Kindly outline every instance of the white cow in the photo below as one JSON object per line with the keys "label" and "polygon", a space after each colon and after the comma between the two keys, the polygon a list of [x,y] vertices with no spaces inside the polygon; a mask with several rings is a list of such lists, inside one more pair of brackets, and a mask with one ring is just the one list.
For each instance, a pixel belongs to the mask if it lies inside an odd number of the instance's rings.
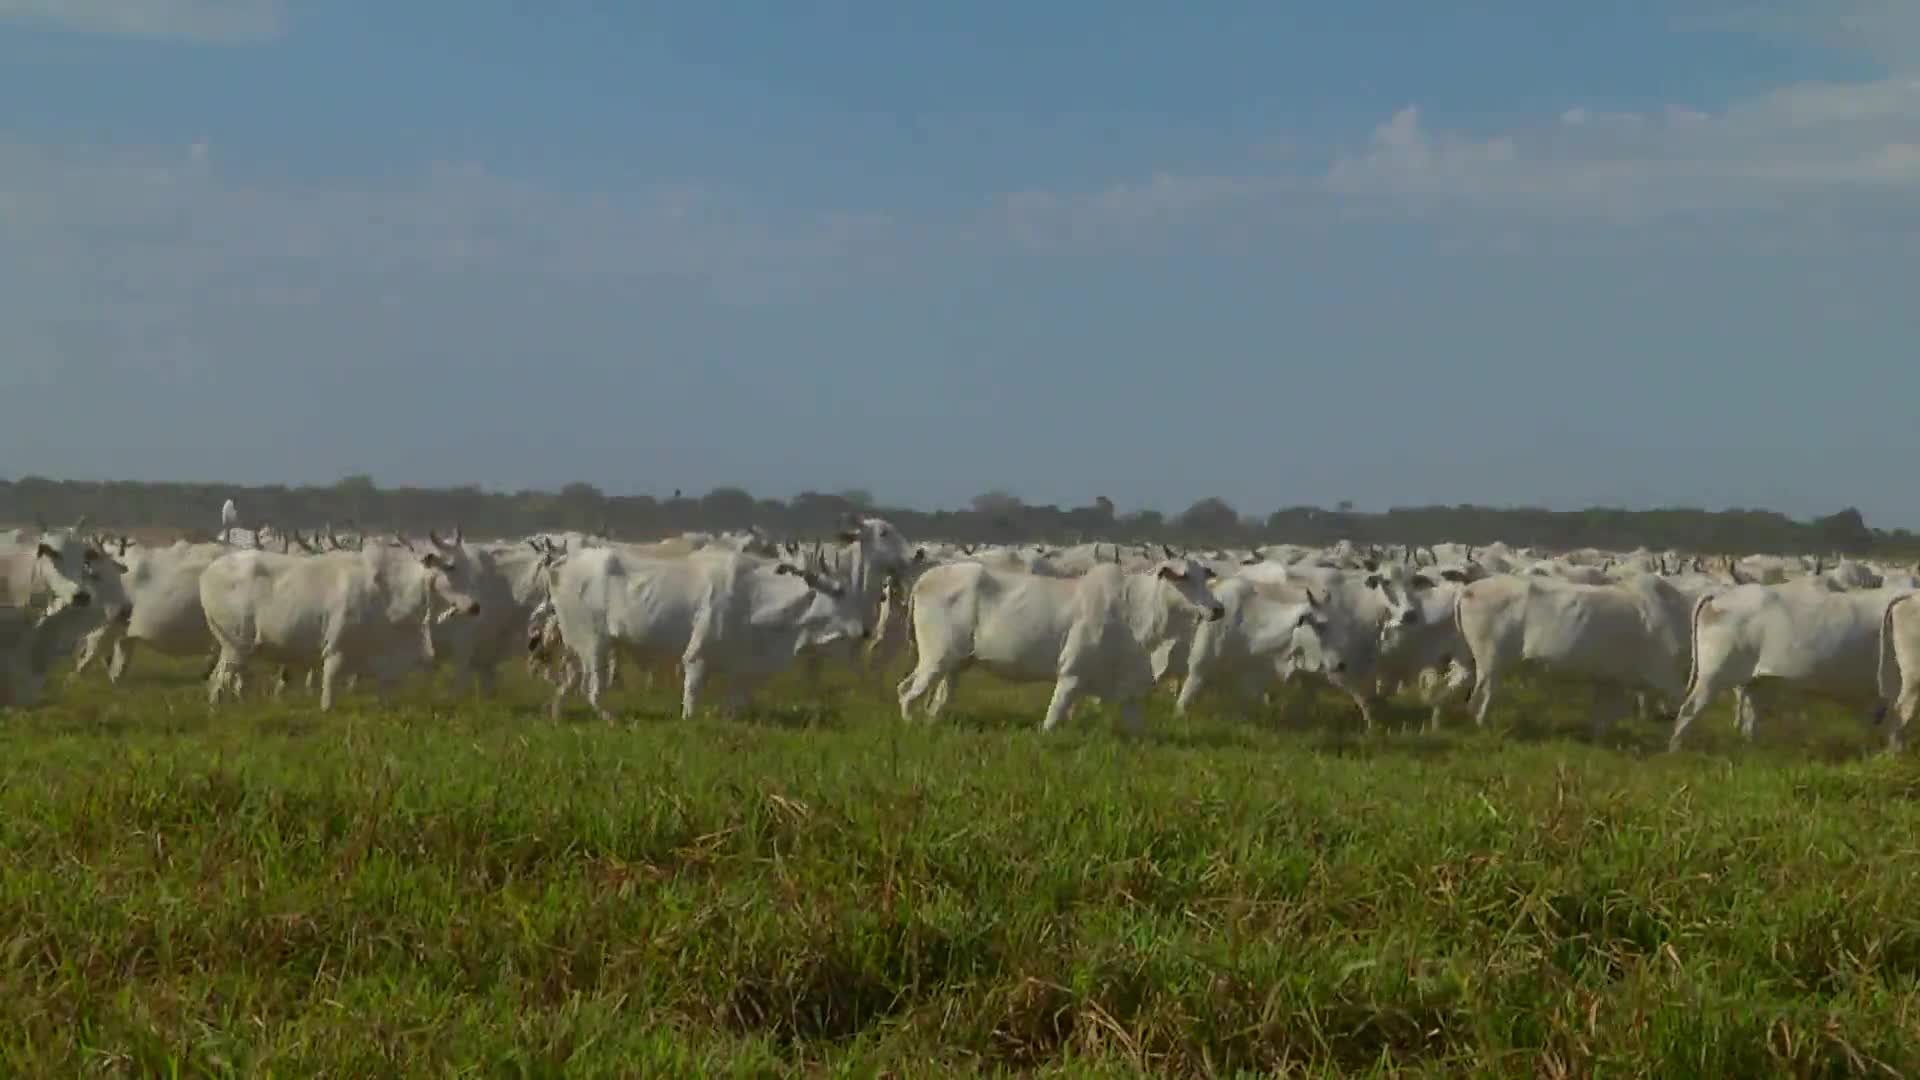
{"label": "white cow", "polygon": [[[1577,585],[1533,576],[1499,576],[1472,583],[1462,588],[1455,605],[1456,624],[1471,656],[1475,676],[1472,702],[1476,723],[1484,726],[1498,680],[1515,664],[1534,660],[1557,672],[1594,680],[1613,691],[1644,687],[1677,698],[1685,687],[1689,607],[1683,594],[1659,577],[1641,575],[1614,586]],[[1609,717],[1604,709],[1595,719],[1598,731]]]}
{"label": "white cow", "polygon": [[914,586],[909,607],[918,657],[915,670],[898,685],[902,719],[911,720],[913,704],[939,684],[927,716],[936,717],[951,694],[953,682],[968,667],[976,663],[1003,677],[1018,681],[1054,681],[1054,690],[1042,730],[1053,730],[1079,696],[1090,695],[1120,704],[1126,729],[1137,732],[1143,728],[1142,700],[1154,682],[1151,652],[1163,642],[1182,633],[1192,611],[1218,620],[1226,613],[1207,587],[1214,572],[1187,560],[1167,560],[1148,573],[1131,575],[1111,565],[1092,568],[1079,578],[1066,579],[995,569],[980,564],[956,563],[928,569]]}
{"label": "white cow", "polygon": [[479,604],[466,589],[469,571],[457,555],[438,548],[424,552],[377,542],[360,549],[305,557],[243,549],[219,557],[202,572],[199,584],[201,603],[221,653],[208,680],[209,703],[217,703],[225,692],[238,693],[246,661],[256,656],[295,666],[319,665],[321,709],[330,709],[342,675],[365,671],[376,675],[383,692],[410,668],[423,667],[432,659],[429,624],[436,602],[471,616],[479,613]]}
{"label": "white cow", "polygon": [[200,601],[199,578],[208,565],[233,549],[217,543],[191,544],[182,540],[167,548],[136,548],[121,557],[128,569],[121,580],[134,605],[131,620],[108,622],[87,636],[76,669],[83,672],[105,650],[109,650],[108,673],[110,681],[119,683],[139,642],[167,656],[215,656],[215,643]]}
{"label": "white cow", "polygon": [[[0,607],[49,607],[67,604],[85,607],[94,602],[101,582],[126,569],[80,533],[81,523],[72,529],[46,531],[34,542],[0,549]],[[97,599],[125,603],[125,597],[117,592]]]}
{"label": "white cow", "polygon": [[[1870,709],[1879,708],[1881,632],[1890,604],[1909,593],[1902,589],[1844,590],[1822,576],[1774,585],[1741,585],[1698,599],[1691,614],[1692,663],[1683,701],[1675,717],[1669,748],[1677,751],[1689,724],[1719,693],[1764,679],[1788,680],[1817,695]],[[1750,736],[1750,726],[1743,716],[1742,724]]]}
{"label": "white cow", "polygon": [[1912,598],[1909,594],[1897,596],[1889,602],[1884,613],[1876,656],[1877,682],[1881,704],[1876,713],[1876,720],[1883,720],[1890,707],[1894,720],[1888,732],[1888,749],[1899,750],[1904,744],[1904,732],[1920,709],[1920,604],[1907,602]]}
{"label": "white cow", "polygon": [[[702,685],[710,675],[723,675],[733,683],[724,711],[734,713],[760,684],[787,667],[802,650],[846,638],[862,639],[868,632],[864,600],[847,584],[812,568],[803,568],[724,551],[700,552],[678,559],[639,559],[611,549],[595,549],[570,555],[553,573],[552,603],[561,639],[580,667],[589,704],[604,717],[601,699],[609,679],[608,664],[617,648],[643,660],[679,660],[683,678],[682,715],[692,717]],[[553,697],[552,708],[557,715],[565,685]]]}
{"label": "white cow", "polygon": [[435,660],[452,669],[455,694],[463,692],[472,680],[483,694],[493,693],[499,665],[526,652],[527,628],[534,611],[546,600],[549,581],[546,572],[557,556],[549,549],[529,543],[466,544],[457,532],[451,542],[443,542],[431,532],[428,537],[436,550],[454,557],[468,569],[467,591],[480,606],[476,615],[435,618],[431,630]]}
{"label": "white cow", "polygon": [[1222,617],[1202,622],[1194,629],[1184,657],[1184,675],[1174,709],[1183,716],[1208,683],[1230,678],[1239,682],[1243,696],[1251,696],[1273,680],[1277,666],[1297,653],[1296,635],[1298,630],[1325,631],[1325,615],[1317,612],[1318,597],[1309,587],[1261,582],[1246,577],[1232,577],[1218,582],[1211,591],[1225,612]]}

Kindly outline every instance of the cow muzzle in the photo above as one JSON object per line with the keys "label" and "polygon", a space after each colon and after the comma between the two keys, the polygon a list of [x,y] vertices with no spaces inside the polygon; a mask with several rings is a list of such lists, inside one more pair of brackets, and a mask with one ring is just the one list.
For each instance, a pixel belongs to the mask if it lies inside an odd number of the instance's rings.
{"label": "cow muzzle", "polygon": [[481,605],[476,601],[469,602],[463,609],[463,614],[469,617],[474,617],[479,615],[481,610]]}
{"label": "cow muzzle", "polygon": [[85,607],[91,603],[91,593],[83,589],[73,593],[70,603],[74,606]]}
{"label": "cow muzzle", "polygon": [[1211,622],[1220,620],[1225,617],[1226,612],[1223,605],[1216,603],[1207,610],[1207,621]]}

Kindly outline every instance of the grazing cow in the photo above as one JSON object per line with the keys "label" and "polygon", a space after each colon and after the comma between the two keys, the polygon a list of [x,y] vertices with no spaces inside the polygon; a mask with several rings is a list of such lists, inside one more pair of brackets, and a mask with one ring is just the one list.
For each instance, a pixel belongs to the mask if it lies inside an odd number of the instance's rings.
{"label": "grazing cow", "polygon": [[1003,677],[1019,681],[1054,681],[1054,690],[1042,730],[1053,730],[1080,695],[1091,695],[1120,704],[1126,729],[1137,732],[1143,727],[1142,700],[1154,682],[1151,653],[1165,641],[1183,634],[1188,612],[1203,612],[1213,620],[1226,613],[1207,587],[1215,573],[1188,560],[1167,560],[1148,573],[1131,574],[1111,565],[1094,567],[1078,578],[1066,579],[995,569],[976,563],[955,563],[928,569],[914,586],[909,607],[918,657],[915,670],[898,685],[902,719],[911,720],[913,703],[939,684],[927,717],[937,716],[949,698],[954,680],[969,666],[977,663]]}
{"label": "grazing cow", "polygon": [[[71,656],[80,640],[100,624],[105,605],[55,602],[45,613],[24,607],[0,607],[0,706],[31,708],[40,702],[49,673],[61,659]],[[132,610],[122,603],[113,617],[115,621],[127,619]]]}
{"label": "grazing cow", "polygon": [[214,640],[200,601],[199,576],[212,562],[233,549],[217,543],[190,544],[182,540],[167,548],[137,549],[121,557],[128,569],[121,580],[134,605],[131,620],[111,620],[87,636],[75,671],[85,671],[103,650],[109,650],[108,673],[110,681],[117,684],[125,673],[137,642],[168,656],[215,656]]}
{"label": "grazing cow", "polygon": [[1236,679],[1244,696],[1251,696],[1274,678],[1278,665],[1293,658],[1299,648],[1295,633],[1303,627],[1318,633],[1325,630],[1325,616],[1316,611],[1317,597],[1309,587],[1261,582],[1242,577],[1231,577],[1217,583],[1211,591],[1225,613],[1220,618],[1203,621],[1194,630],[1184,658],[1184,675],[1174,709],[1183,716],[1204,687],[1223,678]]}
{"label": "grazing cow", "polygon": [[330,709],[342,675],[365,671],[376,675],[383,694],[410,668],[427,666],[431,658],[430,620],[437,602],[472,617],[481,607],[467,590],[469,571],[457,554],[437,548],[423,553],[406,546],[372,543],[360,550],[298,556],[251,550],[234,551],[212,561],[199,577],[200,600],[221,653],[208,680],[209,703],[218,703],[223,693],[240,691],[241,672],[254,655],[296,666],[319,665],[321,709]]}
{"label": "grazing cow", "polygon": [[[701,552],[679,559],[639,559],[613,549],[594,549],[570,555],[553,574],[552,603],[561,639],[578,664],[591,708],[606,717],[600,700],[609,680],[608,666],[616,647],[645,659],[680,661],[683,677],[682,714],[692,717],[703,682],[711,675],[724,675],[733,685],[723,710],[730,714],[742,707],[760,684],[787,667],[802,650],[846,638],[863,639],[868,632],[864,602],[851,587],[816,568],[802,568],[726,551]],[[566,687],[563,683],[553,698],[552,709],[557,715]]]}
{"label": "grazing cow", "polygon": [[[1567,583],[1533,576],[1493,577],[1464,586],[1455,604],[1455,622],[1471,656],[1475,676],[1472,703],[1477,725],[1484,725],[1499,678],[1519,661],[1536,661],[1559,673],[1584,677],[1621,690],[1644,686],[1671,697],[1679,697],[1686,677],[1688,607],[1685,596],[1661,578],[1642,575],[1617,585],[1599,586]],[[1596,731],[1609,719],[1605,710],[1595,718]]]}
{"label": "grazing cow", "polygon": [[[1692,663],[1682,704],[1675,716],[1668,749],[1677,750],[1690,723],[1721,691],[1748,686],[1761,678],[1790,681],[1819,696],[1877,711],[1880,704],[1880,663],[1883,629],[1891,604],[1909,593],[1902,589],[1844,590],[1822,576],[1775,585],[1742,585],[1699,598],[1691,613]],[[1751,735],[1749,722],[1742,717],[1745,733]]]}

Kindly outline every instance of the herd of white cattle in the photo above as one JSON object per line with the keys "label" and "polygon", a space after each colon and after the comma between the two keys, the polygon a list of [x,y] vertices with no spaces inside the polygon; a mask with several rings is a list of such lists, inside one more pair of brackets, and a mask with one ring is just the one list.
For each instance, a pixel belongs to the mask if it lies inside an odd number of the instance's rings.
{"label": "herd of white cattle", "polygon": [[450,668],[456,693],[492,693],[501,667],[521,662],[550,680],[555,714],[576,687],[602,716],[618,653],[648,679],[677,667],[687,716],[715,677],[728,689],[722,711],[738,710],[766,680],[797,663],[812,678],[828,660],[877,676],[911,647],[912,667],[896,688],[902,717],[938,716],[963,673],[976,665],[1007,679],[1054,684],[1042,728],[1053,729],[1083,696],[1116,704],[1126,731],[1141,728],[1144,698],[1161,682],[1177,682],[1180,713],[1208,688],[1253,700],[1314,676],[1352,696],[1368,728],[1384,695],[1411,689],[1430,707],[1433,726],[1461,699],[1483,725],[1502,677],[1524,664],[1596,687],[1595,730],[1630,709],[1669,708],[1674,749],[1697,714],[1731,690],[1740,731],[1751,737],[1764,687],[1784,682],[1860,710],[1898,747],[1920,703],[1920,604],[1905,603],[1920,587],[1911,570],[1847,559],[1581,550],[1553,555],[1507,545],[1176,551],[1170,547],[1093,543],[1058,549],[909,542],[884,518],[850,518],[831,543],[778,543],[759,533],[688,534],[644,544],[568,532],[484,542],[452,537],[247,535],[240,541],[150,547],[73,527],[0,533],[0,704],[28,708],[43,699],[51,673],[75,655],[80,673],[105,656],[108,678],[119,683],[136,649],[205,659],[209,703],[242,694],[245,675],[262,663],[277,667],[276,695],[300,672],[329,709],[344,682],[367,676],[383,697],[412,672]]}

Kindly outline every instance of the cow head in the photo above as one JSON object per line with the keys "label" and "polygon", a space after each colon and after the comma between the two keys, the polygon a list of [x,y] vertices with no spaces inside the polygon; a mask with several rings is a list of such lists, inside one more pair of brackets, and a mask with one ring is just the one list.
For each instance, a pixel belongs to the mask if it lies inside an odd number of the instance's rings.
{"label": "cow head", "polygon": [[860,548],[868,571],[878,576],[906,569],[914,560],[914,550],[891,523],[879,517],[859,517],[850,515],[843,523],[838,539]]}
{"label": "cow head", "polygon": [[1295,662],[1301,670],[1338,674],[1346,670],[1347,662],[1336,642],[1336,635],[1332,634],[1333,621],[1326,599],[1309,588],[1305,590],[1306,602],[1298,607],[1292,634],[1292,649]]}
{"label": "cow head", "polygon": [[51,597],[50,610],[69,606],[85,607],[98,603],[110,619],[124,618],[131,608],[119,579],[127,568],[89,541],[76,530],[44,532],[36,546],[34,572],[37,586],[44,586]]}
{"label": "cow head", "polygon": [[1210,586],[1217,576],[1213,569],[1195,560],[1187,559],[1166,559],[1155,567],[1154,576],[1188,605],[1203,613],[1208,622],[1224,618],[1225,608],[1213,593]]}
{"label": "cow head", "polygon": [[1450,587],[1464,584],[1485,575],[1476,565],[1462,566],[1433,566],[1416,569],[1409,566],[1384,566],[1364,578],[1364,584],[1380,596],[1385,606],[1384,615],[1380,625],[1380,644],[1383,652],[1394,652],[1408,635],[1449,616]]}
{"label": "cow head", "polygon": [[471,617],[480,614],[480,604],[475,595],[475,569],[470,555],[457,540],[448,543],[430,531],[429,536],[431,548],[419,554],[420,565],[428,572],[428,589],[455,613]]}

